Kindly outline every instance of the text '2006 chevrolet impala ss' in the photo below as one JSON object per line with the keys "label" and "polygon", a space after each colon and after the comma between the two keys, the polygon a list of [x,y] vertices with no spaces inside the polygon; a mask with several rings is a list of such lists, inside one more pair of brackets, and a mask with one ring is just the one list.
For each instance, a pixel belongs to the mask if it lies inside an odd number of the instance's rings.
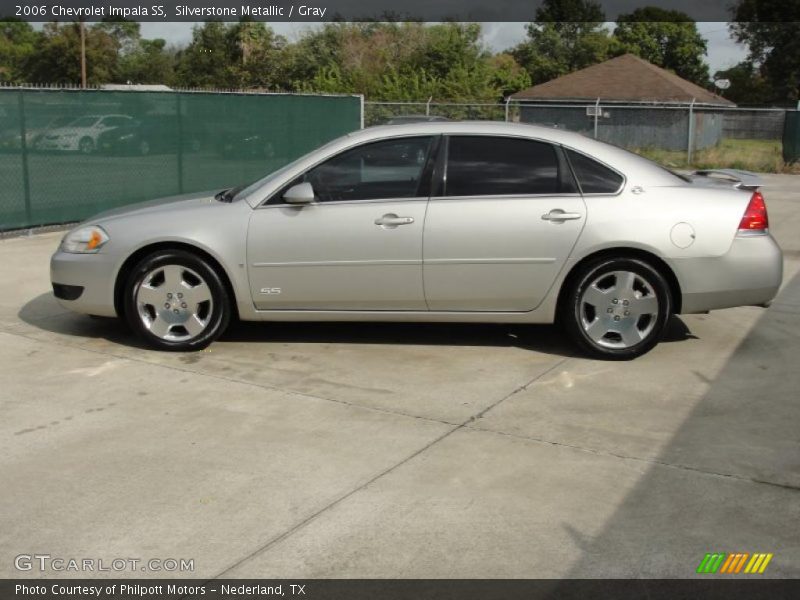
{"label": "text '2006 chevrolet impala ss'", "polygon": [[244,321],[404,321],[542,323],[559,322],[577,345],[592,356],[631,359],[655,347],[671,315],[744,305],[767,305],[776,294],[782,279],[782,253],[769,232],[766,204],[756,185],[712,176],[684,177],[625,150],[569,132],[527,125],[503,123],[431,122],[365,129],[340,138],[247,186],[144,203],[98,215],[68,233],[50,262],[55,297],[67,308],[86,314],[123,317],[150,345],[167,350],[203,349],[222,333],[233,315]]}

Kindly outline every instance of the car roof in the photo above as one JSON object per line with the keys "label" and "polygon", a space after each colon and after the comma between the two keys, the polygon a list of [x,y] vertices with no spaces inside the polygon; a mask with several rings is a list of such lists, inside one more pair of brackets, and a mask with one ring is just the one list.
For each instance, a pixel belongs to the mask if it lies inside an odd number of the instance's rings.
{"label": "car roof", "polygon": [[425,134],[437,133],[442,134],[480,134],[519,135],[544,139],[558,143],[564,141],[573,143],[588,139],[580,134],[564,130],[541,126],[533,124],[496,121],[421,121],[407,123],[379,125],[353,132],[349,136],[380,137],[390,137],[394,135]]}

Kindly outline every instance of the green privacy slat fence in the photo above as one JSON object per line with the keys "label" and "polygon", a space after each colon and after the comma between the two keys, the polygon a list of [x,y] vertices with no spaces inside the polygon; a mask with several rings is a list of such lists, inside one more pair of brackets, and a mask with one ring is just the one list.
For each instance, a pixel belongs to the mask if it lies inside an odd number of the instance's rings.
{"label": "green privacy slat fence", "polygon": [[255,180],[320,145],[361,126],[361,97],[226,93],[0,89],[0,230],[5,230],[81,220],[103,210],[158,197],[205,190],[222,189]]}
{"label": "green privacy slat fence", "polygon": [[787,163],[793,163],[800,160],[800,112],[787,112],[784,123],[783,138],[783,160]]}

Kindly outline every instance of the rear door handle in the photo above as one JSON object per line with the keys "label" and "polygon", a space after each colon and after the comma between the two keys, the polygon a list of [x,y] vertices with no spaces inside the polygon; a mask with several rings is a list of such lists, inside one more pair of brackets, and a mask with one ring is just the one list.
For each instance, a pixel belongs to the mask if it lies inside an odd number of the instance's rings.
{"label": "rear door handle", "polygon": [[561,222],[569,220],[574,220],[582,218],[583,215],[579,213],[566,212],[561,209],[553,209],[548,213],[541,216],[542,220],[550,221],[555,222]]}
{"label": "rear door handle", "polygon": [[375,219],[374,224],[386,228],[394,228],[401,225],[405,225],[414,223],[414,218],[410,217],[402,217],[392,213],[388,213],[379,218]]}

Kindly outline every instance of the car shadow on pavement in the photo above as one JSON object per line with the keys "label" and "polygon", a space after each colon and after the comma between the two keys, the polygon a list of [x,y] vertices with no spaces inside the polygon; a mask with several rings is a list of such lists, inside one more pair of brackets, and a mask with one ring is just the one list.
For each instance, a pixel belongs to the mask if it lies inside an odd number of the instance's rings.
{"label": "car shadow on pavement", "polygon": [[[244,343],[275,342],[303,344],[376,344],[509,347],[568,357],[579,356],[560,327],[552,325],[433,323],[365,322],[245,322],[240,321],[232,323],[219,342],[240,342]],[[22,321],[39,329],[62,335],[89,338],[101,338],[114,343],[141,348],[147,347],[120,319],[91,317],[65,311],[60,308],[51,294],[45,293],[27,302],[17,313]],[[673,342],[696,338],[678,316],[672,316],[661,342]]]}
{"label": "car shadow on pavement", "polygon": [[[697,577],[696,571],[706,553],[774,553],[764,575],[736,574],[745,581],[763,577],[796,578],[800,575],[800,545],[797,534],[800,515],[800,415],[798,364],[800,349],[800,275],[796,275],[750,330],[668,441],[652,459],[629,456],[612,449],[609,453],[619,459],[621,468],[641,470],[641,475],[604,523],[600,523],[591,531],[579,531],[567,523],[562,524],[581,551],[579,559],[572,565],[567,578],[680,578]],[[641,588],[640,597],[669,597],[657,581]],[[731,577],[707,574],[700,577],[726,579]]]}
{"label": "car shadow on pavement", "polygon": [[29,301],[21,307],[17,314],[18,318],[25,323],[43,331],[79,338],[104,339],[113,343],[138,348],[145,349],[146,345],[130,330],[124,322],[116,318],[94,317],[70,312],[61,308],[51,293],[46,293],[38,296]]}

